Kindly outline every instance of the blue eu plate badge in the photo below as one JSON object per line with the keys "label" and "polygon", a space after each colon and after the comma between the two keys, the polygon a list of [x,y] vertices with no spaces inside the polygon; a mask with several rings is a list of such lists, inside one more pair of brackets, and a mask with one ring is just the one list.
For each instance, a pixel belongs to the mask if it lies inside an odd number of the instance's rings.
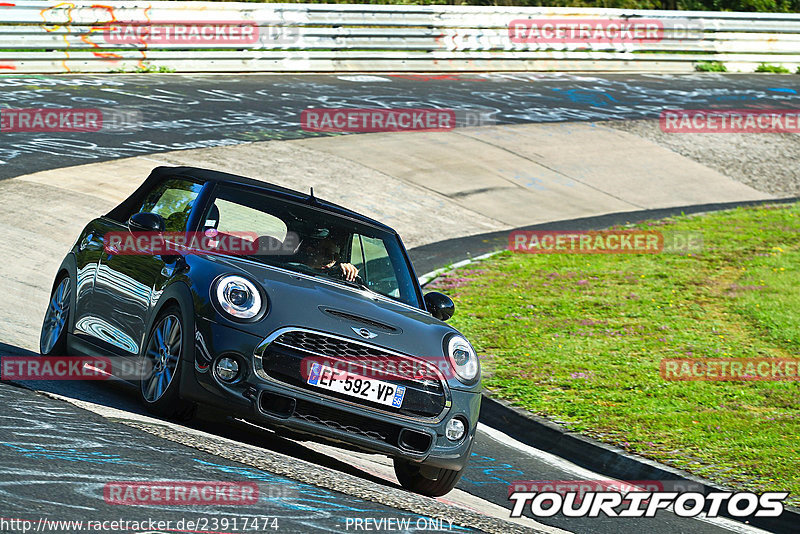
{"label": "blue eu plate badge", "polygon": [[319,379],[321,375],[321,364],[314,362],[312,366],[307,382],[309,384],[314,385],[318,385]]}
{"label": "blue eu plate badge", "polygon": [[392,402],[392,406],[397,408],[401,407],[406,389],[406,386],[397,386]]}

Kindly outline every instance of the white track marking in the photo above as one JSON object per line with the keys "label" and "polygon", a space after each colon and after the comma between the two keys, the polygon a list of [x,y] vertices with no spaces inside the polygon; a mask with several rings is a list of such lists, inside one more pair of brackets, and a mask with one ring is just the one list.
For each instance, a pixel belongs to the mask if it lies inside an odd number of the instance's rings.
{"label": "white track marking", "polygon": [[442,268],[424,274],[418,278],[420,285],[424,285],[431,281],[444,272],[445,272],[462,267],[474,262],[486,259],[503,251],[501,250],[491,252],[471,258],[463,260]]}
{"label": "white track marking", "polygon": [[[199,437],[221,440],[254,450],[263,452],[262,448],[215,435],[167,421],[106,406],[45,391],[36,391],[45,396],[70,403],[79,408],[95,413],[104,417],[161,426]],[[508,518],[508,509],[459,490],[454,490],[444,499],[438,499],[442,502],[491,517],[515,523],[551,534],[570,534],[568,531],[540,523],[530,518]],[[364,464],[370,474],[385,479],[385,467],[375,468],[383,464],[374,460],[368,461],[362,457],[372,455],[363,455],[359,462],[354,462],[355,453],[321,445],[324,449],[324,453],[335,457],[339,460],[360,468],[359,463]],[[272,451],[274,455],[284,457],[288,460],[327,470],[334,471],[329,468]],[[304,446],[320,451],[312,443],[303,443]],[[396,481],[392,473],[387,480]]]}
{"label": "white track marking", "polygon": [[[479,422],[478,429],[493,439],[503,444],[516,449],[556,469],[567,472],[576,477],[576,480],[618,480],[594,472],[576,465],[570,462],[552,454],[522,443],[499,431]],[[710,518],[701,515],[693,519],[705,522],[724,529],[741,534],[770,534],[766,531],[737,521],[722,517]],[[670,506],[667,510],[671,510]]]}
{"label": "white track marking", "polygon": [[[107,418],[120,419],[167,427],[197,436],[220,439],[256,450],[262,450],[258,447],[239,442],[167,421],[45,391],[37,391],[49,397],[64,401]],[[495,440],[534,458],[556,469],[569,473],[578,480],[616,480],[576,465],[555,455],[522,443],[500,431],[479,422],[478,430]],[[522,517],[517,520],[507,517],[509,510],[461,490],[453,490],[442,502],[555,534],[569,532]],[[396,481],[386,458],[346,451],[325,445],[307,442],[304,446],[334,457],[338,460],[347,463],[372,475],[392,482]],[[710,518],[699,516],[696,520],[702,521],[738,534],[770,534],[766,531],[737,521],[721,517]],[[288,459],[304,462],[287,456]]]}
{"label": "white track marking", "polygon": [[337,77],[338,79],[346,81],[361,82],[361,83],[368,82],[389,82],[393,81],[389,78],[379,76],[369,75],[342,75]]}
{"label": "white track marking", "polygon": [[[485,515],[499,518],[528,527],[551,532],[565,532],[559,529],[540,524],[527,517],[509,518],[509,509],[460,489],[456,488],[443,497],[436,498],[438,501]],[[396,484],[397,480],[394,474],[392,462],[388,457],[343,450],[328,445],[311,442],[306,442],[304,446],[338,460],[382,479]]]}

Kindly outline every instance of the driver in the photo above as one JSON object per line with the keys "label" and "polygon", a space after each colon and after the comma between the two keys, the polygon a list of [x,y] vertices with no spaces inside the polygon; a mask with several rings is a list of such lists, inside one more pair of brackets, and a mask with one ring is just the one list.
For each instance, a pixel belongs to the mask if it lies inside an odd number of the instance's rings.
{"label": "driver", "polygon": [[351,263],[341,263],[337,261],[338,253],[338,248],[332,238],[328,237],[321,240],[305,239],[297,252],[299,261],[312,268],[323,271],[329,274],[334,274],[340,270],[347,281],[354,281],[359,272],[357,268]]}

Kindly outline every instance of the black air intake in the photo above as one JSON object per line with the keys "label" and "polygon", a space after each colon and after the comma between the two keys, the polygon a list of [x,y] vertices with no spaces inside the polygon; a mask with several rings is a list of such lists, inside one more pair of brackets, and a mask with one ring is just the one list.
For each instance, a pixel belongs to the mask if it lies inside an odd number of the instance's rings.
{"label": "black air intake", "polygon": [[286,419],[292,416],[295,410],[296,403],[296,399],[284,395],[263,391],[259,399],[259,405],[261,410],[266,413],[274,416]]}
{"label": "black air intake", "polygon": [[427,451],[432,442],[432,436],[426,433],[414,430],[404,428],[400,432],[398,440],[398,444],[401,449],[417,453],[423,453]]}

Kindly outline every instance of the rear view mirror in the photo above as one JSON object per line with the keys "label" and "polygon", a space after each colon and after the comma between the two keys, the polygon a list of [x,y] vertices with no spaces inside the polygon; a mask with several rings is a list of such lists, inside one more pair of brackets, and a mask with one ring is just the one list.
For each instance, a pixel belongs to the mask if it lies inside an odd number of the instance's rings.
{"label": "rear view mirror", "polygon": [[163,232],[165,229],[165,221],[163,217],[157,214],[148,212],[143,212],[132,215],[128,222],[128,227],[131,232]]}
{"label": "rear view mirror", "polygon": [[454,302],[447,296],[441,293],[435,291],[424,294],[424,302],[427,310],[436,318],[442,321],[446,321],[451,318],[455,310]]}

